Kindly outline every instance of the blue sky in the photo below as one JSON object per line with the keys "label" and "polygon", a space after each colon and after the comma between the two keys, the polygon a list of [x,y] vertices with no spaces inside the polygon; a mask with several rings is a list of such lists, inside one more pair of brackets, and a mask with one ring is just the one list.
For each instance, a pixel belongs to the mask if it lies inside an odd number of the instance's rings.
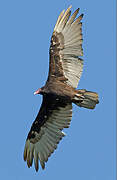
{"label": "blue sky", "polygon": [[[0,2],[0,80],[1,84],[0,89],[1,90],[0,97],[0,135],[1,139],[0,152],[0,179],[22,180],[26,179],[30,180],[35,179],[47,180],[48,179],[65,179],[69,180],[73,179],[86,180],[115,180],[115,124],[115,65],[115,2],[113,1],[100,0],[96,1],[79,0],[65,1],[61,0],[57,1],[52,0],[48,1],[16,0],[5,0]],[[37,88],[43,86],[47,78],[49,59],[48,53],[51,35],[58,16],[61,10],[65,9],[72,4],[72,11],[79,7],[80,9],[80,13],[84,13],[83,22],[83,28],[84,70],[79,84],[79,88],[85,88],[88,90],[99,92],[100,102],[94,111],[76,107],[73,108],[73,116],[70,128],[64,130],[67,134],[67,135],[58,146],[58,148],[49,160],[44,171],[40,170],[37,174],[33,167],[28,169],[25,162],[23,160],[23,151],[27,135],[31,125],[39,109],[42,98],[39,96],[34,96],[33,93]]]}

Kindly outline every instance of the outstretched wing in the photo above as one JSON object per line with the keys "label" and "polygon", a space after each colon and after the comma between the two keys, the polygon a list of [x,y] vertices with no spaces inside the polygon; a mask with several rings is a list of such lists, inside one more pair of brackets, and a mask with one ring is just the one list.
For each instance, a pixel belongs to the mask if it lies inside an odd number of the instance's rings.
{"label": "outstretched wing", "polygon": [[76,19],[75,19],[78,13],[79,9],[76,10],[70,18],[71,12],[71,6],[65,11],[67,12],[62,11],[59,17],[55,26],[54,31],[52,35],[50,49],[50,58],[49,71],[48,82],[52,75],[53,76],[54,76],[60,80],[65,81],[66,81],[67,84],[73,86],[71,87],[77,88],[78,83],[80,79],[83,67],[83,60],[78,56],[83,56],[82,41],[82,24],[80,21],[82,20],[83,14],[81,15]]}
{"label": "outstretched wing", "polygon": [[24,151],[24,160],[27,161],[28,168],[32,166],[32,163],[34,158],[34,162],[36,171],[38,171],[39,166],[38,161],[39,159],[40,161],[40,163],[43,169],[45,168],[45,162],[49,161],[48,160],[48,157],[52,154],[57,147],[57,145],[59,142],[65,135],[62,131],[63,128],[67,128],[69,127],[72,116],[72,104],[67,103],[63,102],[63,100],[51,98],[49,97],[44,97],[42,105],[38,114],[32,126],[27,138]]}

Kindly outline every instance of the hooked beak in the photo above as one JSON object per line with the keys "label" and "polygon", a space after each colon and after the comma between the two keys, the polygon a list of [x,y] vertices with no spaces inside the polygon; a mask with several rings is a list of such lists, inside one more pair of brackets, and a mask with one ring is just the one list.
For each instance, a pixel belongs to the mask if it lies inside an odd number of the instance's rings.
{"label": "hooked beak", "polygon": [[33,93],[35,94],[33,95],[40,94],[41,90],[40,87],[38,90]]}

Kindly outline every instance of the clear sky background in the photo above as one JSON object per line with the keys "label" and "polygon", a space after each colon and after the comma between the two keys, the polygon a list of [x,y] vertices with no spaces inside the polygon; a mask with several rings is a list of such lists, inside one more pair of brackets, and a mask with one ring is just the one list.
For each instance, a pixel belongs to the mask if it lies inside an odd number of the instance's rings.
{"label": "clear sky background", "polygon": [[[59,180],[65,179],[69,180],[73,179],[82,180],[115,180],[115,134],[116,130],[115,125],[115,63],[115,1],[100,0],[96,1],[92,0],[77,0],[67,1],[61,0],[57,1],[53,0],[48,1],[30,0],[5,0],[0,2],[0,179],[25,180],[35,180],[39,179],[43,180],[52,179]],[[42,100],[42,96],[34,96],[33,93],[36,89],[44,85],[47,78],[48,72],[49,58],[48,54],[51,35],[58,16],[61,10],[65,9],[72,4],[72,12],[79,7],[80,9],[80,13],[84,13],[83,22],[83,28],[84,70],[79,84],[79,88],[85,88],[99,93],[100,101],[95,110],[91,110],[75,107],[73,109],[73,116],[70,128],[64,130],[67,134],[67,135],[58,146],[58,148],[51,157],[46,165],[46,169],[43,171],[40,167],[40,171],[36,173],[33,166],[32,168],[28,169],[26,164],[23,160],[23,152],[26,138],[31,125],[35,118],[39,109]]]}

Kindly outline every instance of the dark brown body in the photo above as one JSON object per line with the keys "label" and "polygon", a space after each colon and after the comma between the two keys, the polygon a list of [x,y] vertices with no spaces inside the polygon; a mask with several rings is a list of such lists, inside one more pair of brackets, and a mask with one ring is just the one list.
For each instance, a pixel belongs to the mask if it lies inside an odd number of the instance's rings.
{"label": "dark brown body", "polygon": [[41,92],[42,96],[44,94],[50,94],[50,93],[54,95],[63,97],[72,101],[73,101],[73,100],[75,96],[78,92],[78,90],[77,90],[72,87],[68,85],[63,81],[60,81],[56,79],[58,78],[51,77],[51,78],[48,83],[48,81],[47,81],[44,87],[41,88]]}

